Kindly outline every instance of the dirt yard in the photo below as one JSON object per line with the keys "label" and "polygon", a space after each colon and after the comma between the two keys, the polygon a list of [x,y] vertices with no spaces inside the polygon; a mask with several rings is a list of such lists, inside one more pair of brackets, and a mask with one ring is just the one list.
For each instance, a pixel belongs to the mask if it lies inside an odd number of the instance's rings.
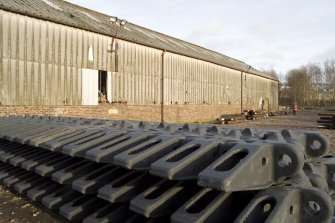
{"label": "dirt yard", "polygon": [[28,199],[22,196],[14,191],[9,190],[4,186],[0,186],[0,223],[33,223],[31,222],[38,223],[55,223],[68,222],[68,221],[55,213],[52,212],[45,208],[40,204],[34,203]]}
{"label": "dirt yard", "polygon": [[[68,222],[63,218],[59,216],[59,215],[48,210],[41,205],[36,203],[33,203],[26,198],[16,193],[9,190],[3,186],[0,186],[0,223],[12,223],[16,222],[21,223],[31,222],[38,223],[49,223]],[[317,129],[318,111],[299,111],[296,116],[291,115],[283,116],[277,116],[259,119],[252,121],[243,121],[239,123],[228,124],[226,127],[233,126],[266,129],[280,129],[303,130],[319,131],[320,132],[329,138],[331,145],[331,154],[335,154],[335,130]]]}
{"label": "dirt yard", "polygon": [[274,116],[266,118],[262,118],[252,121],[244,121],[237,123],[232,123],[225,126],[235,126],[252,128],[267,129],[281,129],[300,130],[317,131],[323,134],[329,139],[330,143],[330,154],[335,155],[335,130],[325,129],[321,129],[317,127],[317,121],[319,118],[318,113],[322,111],[312,110],[306,110],[302,111],[298,111],[294,117],[292,114],[288,115],[280,116]]}

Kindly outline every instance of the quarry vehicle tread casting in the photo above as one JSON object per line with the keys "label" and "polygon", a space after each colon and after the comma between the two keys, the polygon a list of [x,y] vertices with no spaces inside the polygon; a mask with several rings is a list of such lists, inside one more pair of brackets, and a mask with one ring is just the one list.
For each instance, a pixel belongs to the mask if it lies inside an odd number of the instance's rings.
{"label": "quarry vehicle tread casting", "polygon": [[295,222],[312,223],[331,222],[334,214],[335,166],[335,157],[327,155],[330,143],[326,137],[317,132],[305,131],[255,129],[210,125],[190,125],[129,121],[114,121],[64,117],[32,116],[9,116],[0,118],[0,181],[2,185],[13,189],[59,214],[70,221],[97,222],[249,222]]}

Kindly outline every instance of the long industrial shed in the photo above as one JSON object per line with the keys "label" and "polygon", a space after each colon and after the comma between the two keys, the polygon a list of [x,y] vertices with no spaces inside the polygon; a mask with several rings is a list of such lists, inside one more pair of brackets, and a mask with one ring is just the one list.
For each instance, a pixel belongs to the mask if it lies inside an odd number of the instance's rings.
{"label": "long industrial shed", "polygon": [[21,114],[80,116],[116,119],[131,119],[155,121],[184,122],[207,121],[225,113],[238,113],[245,109],[260,109],[276,111],[278,107],[278,81],[243,62],[202,47],[145,28],[132,23],[60,0],[1,0],[0,7],[0,115]]}

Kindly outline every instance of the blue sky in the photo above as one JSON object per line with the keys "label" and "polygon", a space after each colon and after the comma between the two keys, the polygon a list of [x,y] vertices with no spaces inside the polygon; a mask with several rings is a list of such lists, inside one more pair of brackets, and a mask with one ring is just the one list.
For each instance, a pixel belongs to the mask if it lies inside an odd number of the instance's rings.
{"label": "blue sky", "polygon": [[312,62],[321,62],[327,59],[335,58],[335,1],[331,0],[237,0],[233,1],[223,0],[209,0],[205,1],[191,0],[143,0],[139,1],[131,0],[70,0],[70,2],[101,12],[121,18],[133,23],[208,48],[243,61],[258,69],[274,69],[278,72],[284,74],[290,69]]}

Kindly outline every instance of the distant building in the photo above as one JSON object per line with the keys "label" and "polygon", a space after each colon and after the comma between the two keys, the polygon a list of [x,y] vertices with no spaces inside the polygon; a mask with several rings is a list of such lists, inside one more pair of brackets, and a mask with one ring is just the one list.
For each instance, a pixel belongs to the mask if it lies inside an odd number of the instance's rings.
{"label": "distant building", "polygon": [[59,0],[2,0],[0,4],[0,114],[19,114],[23,113],[38,114],[101,117],[117,119],[139,119],[160,121],[183,122],[201,121],[215,118],[224,113],[238,113],[245,109],[260,108],[273,111],[278,109],[278,81],[240,61],[201,47],[136,25],[126,21]]}

